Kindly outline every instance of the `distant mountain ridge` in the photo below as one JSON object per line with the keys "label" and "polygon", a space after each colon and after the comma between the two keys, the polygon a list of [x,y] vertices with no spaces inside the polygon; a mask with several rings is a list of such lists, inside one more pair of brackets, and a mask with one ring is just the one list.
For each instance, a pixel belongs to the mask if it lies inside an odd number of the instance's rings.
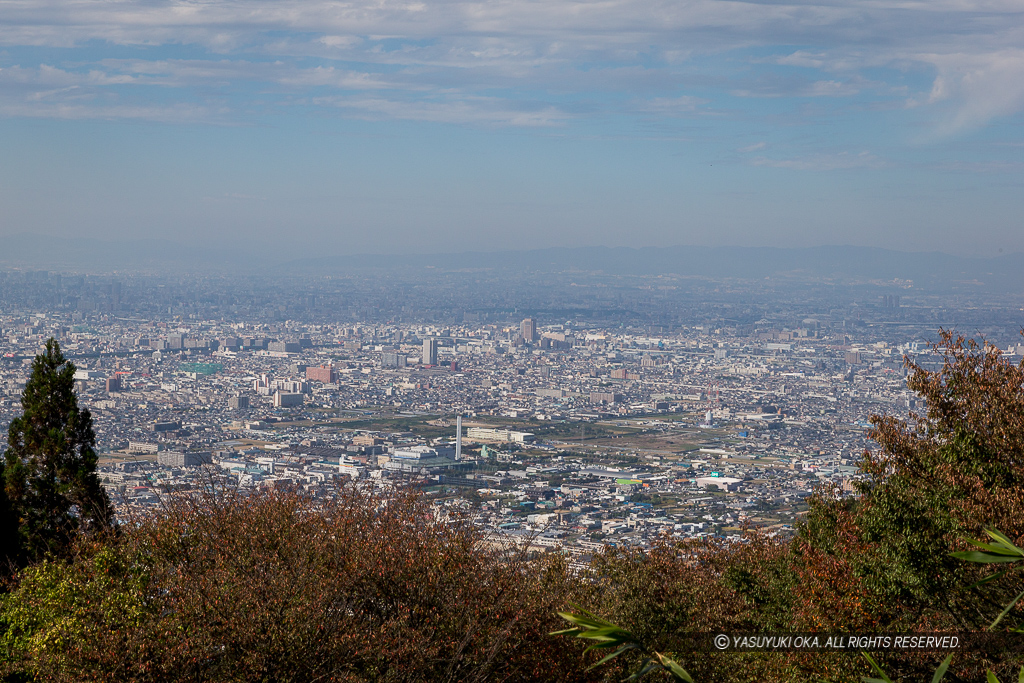
{"label": "distant mountain ridge", "polygon": [[714,247],[692,246],[652,247],[566,247],[488,252],[332,255],[291,259],[281,250],[252,243],[191,246],[165,239],[107,241],[90,238],[57,238],[24,234],[0,238],[0,267],[69,270],[81,272],[140,271],[231,272],[257,267],[273,267],[276,271],[294,274],[325,274],[338,271],[399,268],[456,270],[480,268],[529,272],[597,271],[622,275],[668,275],[755,280],[768,278],[825,279],[841,283],[880,281],[912,281],[916,289],[980,288],[1024,293],[1024,254],[1018,253],[989,258],[953,255],[941,252],[905,252],[881,248],[849,246],[783,247]]}

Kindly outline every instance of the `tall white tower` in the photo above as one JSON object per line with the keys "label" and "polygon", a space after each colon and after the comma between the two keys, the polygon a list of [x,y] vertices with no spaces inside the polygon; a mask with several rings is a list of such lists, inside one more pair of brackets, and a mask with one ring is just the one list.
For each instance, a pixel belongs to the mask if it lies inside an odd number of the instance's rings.
{"label": "tall white tower", "polygon": [[462,419],[461,415],[457,415],[456,426],[457,431],[456,438],[456,446],[455,459],[460,461],[462,452]]}

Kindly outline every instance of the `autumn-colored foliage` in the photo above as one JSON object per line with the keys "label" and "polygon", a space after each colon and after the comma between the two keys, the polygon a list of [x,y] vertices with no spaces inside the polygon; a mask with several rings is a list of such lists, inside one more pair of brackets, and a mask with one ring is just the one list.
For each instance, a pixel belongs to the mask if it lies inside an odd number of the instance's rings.
{"label": "autumn-colored foliage", "polygon": [[[796,615],[805,627],[880,631],[983,630],[1020,589],[1019,577],[1011,575],[979,587],[973,584],[993,571],[958,560],[950,554],[968,547],[964,539],[981,537],[985,527],[995,527],[1019,543],[1024,536],[1024,367],[1008,362],[997,348],[942,331],[936,349],[944,358],[943,368],[932,372],[910,362],[908,386],[925,400],[926,412],[903,419],[875,416],[872,436],[881,449],[864,454],[861,467],[866,476],[856,498],[843,498],[822,490],[812,503],[809,517],[794,545],[799,560],[795,566],[802,591]],[[979,653],[954,660],[954,669],[984,676],[984,667],[1011,668],[1012,656],[996,653]],[[934,669],[936,657],[889,656],[889,671],[898,675],[920,675]],[[1020,608],[1008,615],[1005,629],[1022,625]]]}
{"label": "autumn-colored foliage", "polygon": [[545,635],[555,626],[569,586],[565,564],[556,557],[532,562],[514,550],[483,547],[479,533],[460,523],[435,523],[427,506],[410,493],[374,499],[347,487],[329,499],[315,499],[299,491],[271,491],[249,496],[232,493],[178,499],[104,546],[83,546],[75,562],[44,563],[25,572],[17,589],[6,598],[8,667],[30,672],[39,680],[275,680],[574,680],[584,668],[578,657],[563,657],[565,647]]}

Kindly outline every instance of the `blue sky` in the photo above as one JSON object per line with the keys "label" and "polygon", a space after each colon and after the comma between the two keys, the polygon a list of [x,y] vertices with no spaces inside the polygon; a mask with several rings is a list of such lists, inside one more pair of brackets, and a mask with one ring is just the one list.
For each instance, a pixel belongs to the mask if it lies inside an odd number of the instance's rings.
{"label": "blue sky", "polygon": [[784,245],[853,244],[980,254],[1024,250],[1024,4],[1017,0],[735,2],[722,0],[565,2],[561,0],[433,1],[95,0],[0,0],[0,235],[32,233],[117,239],[159,237],[192,244],[244,242],[292,253],[450,251],[575,245]]}

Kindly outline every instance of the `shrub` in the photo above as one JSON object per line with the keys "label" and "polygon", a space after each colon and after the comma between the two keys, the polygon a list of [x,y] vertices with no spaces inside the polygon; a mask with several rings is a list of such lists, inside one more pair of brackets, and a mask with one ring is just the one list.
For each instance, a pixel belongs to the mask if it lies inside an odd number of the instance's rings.
{"label": "shrub", "polygon": [[573,680],[584,676],[578,656],[565,657],[566,646],[545,635],[559,623],[555,613],[577,588],[563,560],[556,556],[531,561],[512,548],[488,546],[479,533],[462,522],[436,523],[426,505],[414,495],[401,493],[385,501],[346,487],[329,499],[318,499],[296,490],[262,492],[248,496],[232,493],[176,498],[157,514],[141,519],[106,546],[81,546],[75,559],[30,567],[4,603],[8,669],[30,673],[40,680],[290,680]]}

